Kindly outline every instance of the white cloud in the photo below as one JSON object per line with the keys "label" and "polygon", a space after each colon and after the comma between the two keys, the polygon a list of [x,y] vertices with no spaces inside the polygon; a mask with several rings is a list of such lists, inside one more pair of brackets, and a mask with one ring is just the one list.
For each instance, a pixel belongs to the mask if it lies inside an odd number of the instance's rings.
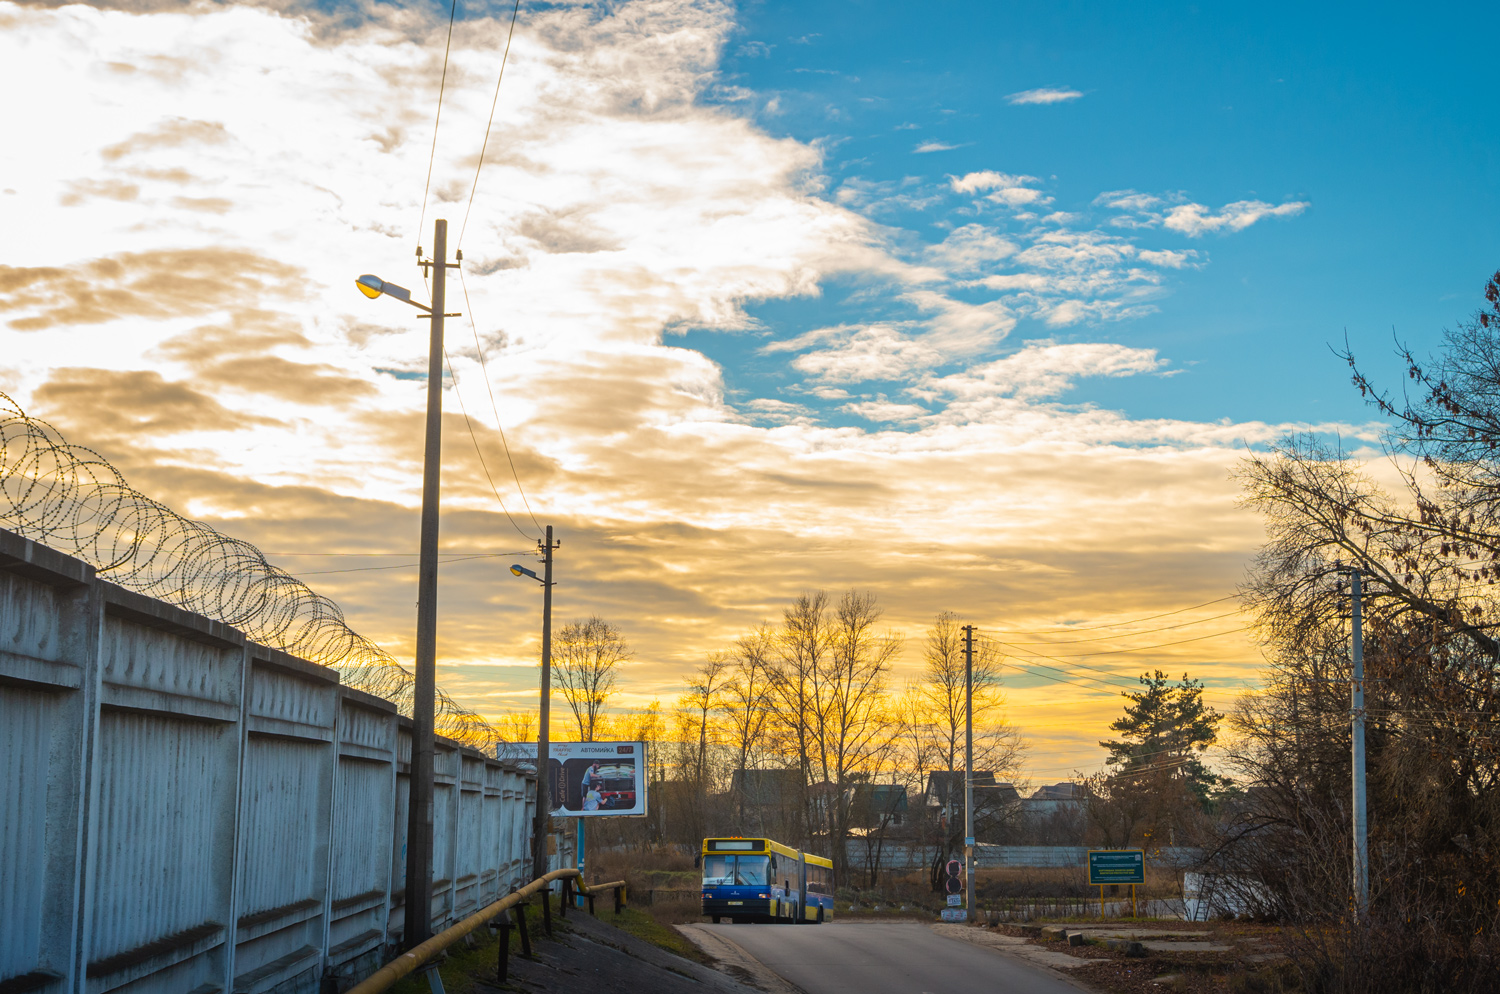
{"label": "white cloud", "polygon": [[1082,91],[1066,88],[1055,88],[1045,87],[1010,94],[1006,96],[1007,102],[1013,105],[1028,105],[1037,104],[1046,105],[1076,100],[1084,95]]}
{"label": "white cloud", "polygon": [[946,398],[971,404],[999,398],[1033,401],[1053,398],[1069,390],[1079,378],[1099,376],[1120,377],[1159,372],[1168,364],[1166,360],[1158,358],[1156,350],[1135,348],[1109,343],[1060,344],[1052,340],[1030,341],[1018,352],[999,360],[948,376],[929,376],[911,390],[912,395],[929,400]]}
{"label": "white cloud", "polygon": [[1202,204],[1192,203],[1179,205],[1168,210],[1163,224],[1166,228],[1184,233],[1190,237],[1197,237],[1207,232],[1224,230],[1240,231],[1264,218],[1296,216],[1311,205],[1306,202],[1288,202],[1278,205],[1256,200],[1230,202],[1217,212]]}
{"label": "white cloud", "polygon": [[873,422],[907,423],[920,420],[931,413],[919,405],[894,403],[882,396],[878,399],[854,402],[844,405],[839,409]]}
{"label": "white cloud", "polygon": [[914,147],[913,152],[916,154],[921,154],[953,150],[964,146],[957,144],[947,143],[937,140],[929,140]]}

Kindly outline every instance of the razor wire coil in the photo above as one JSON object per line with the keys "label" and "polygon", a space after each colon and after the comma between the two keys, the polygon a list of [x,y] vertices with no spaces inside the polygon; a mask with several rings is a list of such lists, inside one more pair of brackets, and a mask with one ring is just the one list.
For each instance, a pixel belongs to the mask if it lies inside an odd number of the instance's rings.
{"label": "razor wire coil", "polygon": [[[412,713],[414,676],[379,646],[351,629],[337,604],[271,562],[254,544],[222,534],[206,523],[187,518],[129,486],[120,472],[96,451],[70,443],[53,424],[28,416],[16,401],[0,391],[0,523],[18,534],[88,562],[107,580],[234,627],[256,642],[337,670],[343,684],[391,701],[409,718]],[[476,713],[460,706],[439,688],[436,695],[435,730],[439,734],[492,755],[501,739],[497,730]]]}

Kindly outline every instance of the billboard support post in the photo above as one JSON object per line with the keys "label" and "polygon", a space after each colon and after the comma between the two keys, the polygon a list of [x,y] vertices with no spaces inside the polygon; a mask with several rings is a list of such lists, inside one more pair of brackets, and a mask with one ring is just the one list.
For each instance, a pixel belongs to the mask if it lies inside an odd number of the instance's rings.
{"label": "billboard support post", "polygon": [[[580,875],[580,881],[585,879],[583,875],[585,868],[586,847],[585,840],[585,818],[576,818],[576,865]],[[580,894],[575,897],[577,907],[582,908],[584,895]]]}

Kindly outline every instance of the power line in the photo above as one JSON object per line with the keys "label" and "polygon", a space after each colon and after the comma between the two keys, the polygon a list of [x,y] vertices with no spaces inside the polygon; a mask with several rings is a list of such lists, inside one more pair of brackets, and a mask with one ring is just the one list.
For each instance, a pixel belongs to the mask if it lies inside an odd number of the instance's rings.
{"label": "power line", "polygon": [[1241,597],[1237,592],[1203,603],[1165,613],[1113,624],[1081,628],[1067,628],[1055,630],[1023,631],[1008,631],[998,628],[1003,634],[1016,635],[1028,635],[1071,634],[1079,632],[1119,628],[1175,615]]}
{"label": "power line", "polygon": [[457,247],[461,249],[483,164],[501,86],[515,28],[519,5],[519,0],[515,0],[510,28],[499,71],[491,107],[467,206],[457,242]]}
{"label": "power line", "polygon": [[419,220],[417,228],[419,239],[425,219],[425,210],[435,158],[435,152],[438,136],[446,79],[453,30],[456,13],[456,0],[452,0],[444,57],[439,96],[435,118],[432,143]]}
{"label": "power line", "polygon": [[495,419],[495,423],[515,482],[529,516],[539,531],[543,530],[529,505],[529,501],[520,480],[503,428],[487,367],[483,349],[477,331],[477,325],[469,296],[463,271],[459,269],[460,281],[469,320],[483,379],[486,386]]}
{"label": "power line", "polygon": [[[371,571],[404,569],[417,567],[420,563],[407,563],[396,565],[361,567],[333,570],[307,571],[299,571],[294,574],[298,576],[317,575]],[[443,560],[444,564],[482,559],[505,558],[511,558],[517,554],[498,553],[492,554],[477,555]]]}
{"label": "power line", "polygon": [[444,356],[454,383],[454,392],[459,401],[462,414],[484,474],[501,509],[514,529],[524,538],[531,539],[535,537],[529,535],[518,525],[505,506],[488,468],[471,421],[467,413],[459,385],[458,378],[446,350]]}
{"label": "power line", "polygon": [[[1243,626],[1239,628],[1183,640],[1131,648],[1108,650],[1089,651],[1078,653],[1066,653],[1059,656],[1049,656],[1042,654],[1044,658],[1056,659],[1077,657],[1086,658],[1094,656],[1120,654],[1147,651],[1205,640],[1243,632],[1249,630],[1249,626]],[[1023,644],[1014,644],[1005,642],[998,639],[992,639],[997,644],[1009,647]]]}
{"label": "power line", "polygon": [[1219,615],[1184,623],[1112,636],[1103,636],[1085,639],[1069,640],[1053,642],[1018,643],[1004,643],[1010,645],[1040,645],[1047,646],[1077,644],[1086,642],[1113,641],[1193,626],[1237,615],[1240,611],[1236,610]]}
{"label": "power line", "polygon": [[[267,551],[262,554],[268,557],[380,557],[387,556],[409,558],[415,558],[420,554],[416,552],[374,552],[358,553],[336,552],[275,552]],[[533,550],[518,552],[479,552],[471,550],[452,550],[439,553],[439,558],[459,556],[470,557],[491,555],[503,557],[512,556],[529,555]]]}

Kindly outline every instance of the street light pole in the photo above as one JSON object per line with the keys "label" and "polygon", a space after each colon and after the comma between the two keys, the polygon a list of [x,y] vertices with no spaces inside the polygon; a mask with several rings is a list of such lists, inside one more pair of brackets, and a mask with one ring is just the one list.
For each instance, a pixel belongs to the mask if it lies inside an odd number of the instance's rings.
{"label": "street light pole", "polygon": [[553,575],[553,528],[550,524],[546,529],[542,550],[544,561],[543,590],[543,625],[541,655],[541,681],[539,722],[537,752],[537,792],[534,833],[533,878],[539,878],[546,873],[546,840],[550,819],[550,806],[548,792],[548,772],[550,753],[551,622]]}
{"label": "street light pole", "polygon": [[403,937],[406,948],[411,948],[431,937],[431,911],[433,843],[433,779],[435,707],[435,658],[441,451],[442,388],[447,220],[436,220],[432,265],[432,294],[419,559],[419,575],[409,799]]}
{"label": "street light pole", "polygon": [[974,898],[975,842],[973,787],[973,737],[972,714],[973,642],[974,625],[966,625],[963,629],[965,633],[966,727],[965,802],[965,891],[966,919],[971,922],[975,920]]}

